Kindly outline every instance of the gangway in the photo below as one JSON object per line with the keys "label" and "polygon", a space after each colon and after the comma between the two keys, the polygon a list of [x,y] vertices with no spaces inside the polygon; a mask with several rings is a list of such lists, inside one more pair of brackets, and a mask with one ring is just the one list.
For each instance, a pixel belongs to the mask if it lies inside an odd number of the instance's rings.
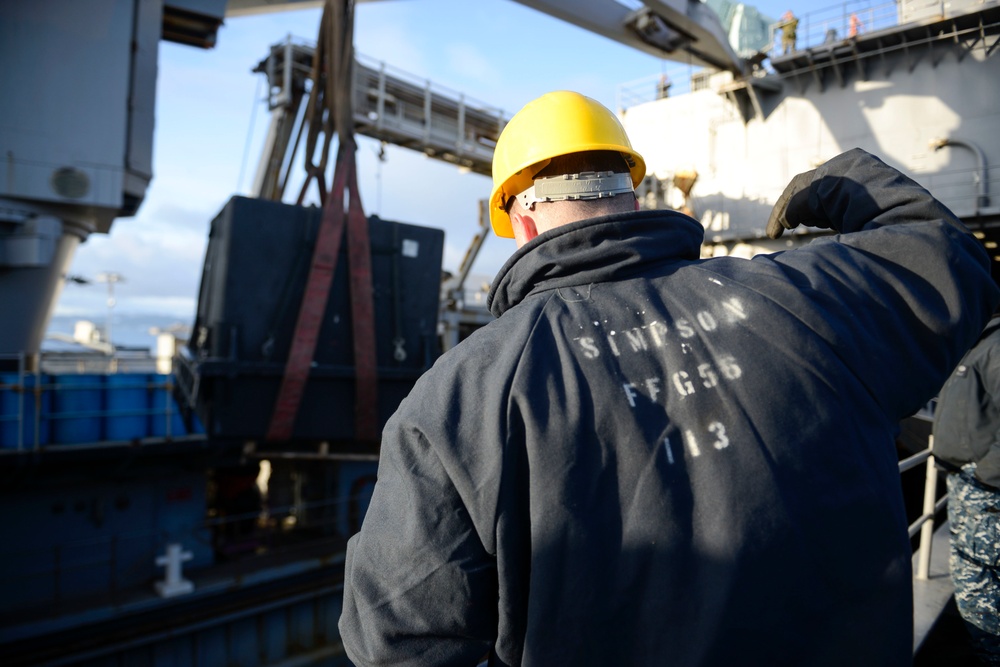
{"label": "gangway", "polygon": [[[503,111],[356,53],[352,72],[352,106],[356,133],[387,143],[409,148],[476,173],[490,176],[493,151],[497,138],[508,120]],[[306,124],[302,117],[303,102],[307,97],[315,50],[314,46],[289,38],[272,46],[268,55],[253,71],[265,74],[269,85],[268,100],[271,122],[253,188],[254,196],[279,201],[285,190],[292,164]]]}

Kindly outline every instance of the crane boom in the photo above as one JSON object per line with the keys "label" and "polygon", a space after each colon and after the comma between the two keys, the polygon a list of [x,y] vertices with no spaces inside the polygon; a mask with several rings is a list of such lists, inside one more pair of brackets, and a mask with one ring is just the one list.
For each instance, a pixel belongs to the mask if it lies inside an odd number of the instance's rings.
{"label": "crane boom", "polygon": [[[620,43],[660,58],[740,73],[744,70],[743,60],[733,51],[718,16],[702,0],[644,0],[632,2],[638,8],[631,8],[615,0],[513,0],[522,5]],[[296,9],[316,8],[323,5],[322,0],[226,0],[226,17]],[[365,3],[375,0],[358,0]]]}
{"label": "crane boom", "polygon": [[720,20],[708,6],[699,0],[642,0],[642,8],[631,9],[615,0],[513,0],[518,3],[623,44],[660,58],[741,73],[745,70],[743,61],[731,48]]}

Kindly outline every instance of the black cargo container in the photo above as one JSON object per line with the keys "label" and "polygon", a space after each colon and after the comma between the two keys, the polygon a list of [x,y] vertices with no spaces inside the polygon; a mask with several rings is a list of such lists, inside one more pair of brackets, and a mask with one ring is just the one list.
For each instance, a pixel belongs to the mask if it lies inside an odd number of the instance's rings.
{"label": "black cargo container", "polygon": [[[234,196],[212,222],[202,278],[195,324],[188,350],[177,359],[179,390],[201,419],[209,437],[220,439],[262,440],[266,434],[285,369],[322,213],[320,209]],[[380,428],[439,353],[436,333],[444,235],[443,230],[369,218],[378,379],[378,419]],[[354,436],[354,373],[351,303],[349,297],[347,243],[343,238],[309,376],[293,433],[294,440],[350,444]]]}

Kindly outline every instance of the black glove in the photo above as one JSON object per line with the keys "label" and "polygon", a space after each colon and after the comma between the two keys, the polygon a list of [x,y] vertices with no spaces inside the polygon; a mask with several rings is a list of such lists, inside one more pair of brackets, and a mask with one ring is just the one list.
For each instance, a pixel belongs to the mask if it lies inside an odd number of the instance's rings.
{"label": "black glove", "polygon": [[810,205],[810,194],[816,173],[814,169],[795,176],[778,199],[771,212],[766,228],[766,235],[773,239],[779,238],[786,229],[790,230],[800,225],[827,229],[831,227],[830,221],[824,217],[823,210],[815,211]]}

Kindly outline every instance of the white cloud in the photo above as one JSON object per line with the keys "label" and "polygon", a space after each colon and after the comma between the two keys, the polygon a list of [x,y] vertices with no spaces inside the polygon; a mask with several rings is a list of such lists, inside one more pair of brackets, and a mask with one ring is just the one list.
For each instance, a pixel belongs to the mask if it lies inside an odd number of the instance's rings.
{"label": "white cloud", "polygon": [[[263,102],[262,75],[251,72],[272,46],[289,35],[309,42],[317,38],[320,10],[304,10],[229,19],[220,31],[217,48],[206,51],[165,43],[160,46],[153,179],[137,217],[116,221],[109,235],[94,235],[79,248],[68,273],[90,277],[101,271],[117,271],[127,279],[117,288],[118,312],[168,312],[193,318],[210,223],[233,194],[250,187],[270,117]],[[358,53],[511,114],[532,98],[555,88],[575,88],[613,106],[616,85],[657,69],[657,61],[507,0],[484,0],[474,3],[449,0],[359,3],[356,9],[355,46]],[[356,160],[364,210],[388,219],[445,230],[444,268],[455,272],[479,226],[478,201],[490,195],[490,178],[460,173],[455,166],[433,160],[409,149],[389,147],[384,163],[376,158],[377,143],[361,136]],[[87,309],[105,310],[105,285],[66,285],[57,312],[84,315]],[[515,249],[512,241],[489,235],[472,270],[491,277]]]}

